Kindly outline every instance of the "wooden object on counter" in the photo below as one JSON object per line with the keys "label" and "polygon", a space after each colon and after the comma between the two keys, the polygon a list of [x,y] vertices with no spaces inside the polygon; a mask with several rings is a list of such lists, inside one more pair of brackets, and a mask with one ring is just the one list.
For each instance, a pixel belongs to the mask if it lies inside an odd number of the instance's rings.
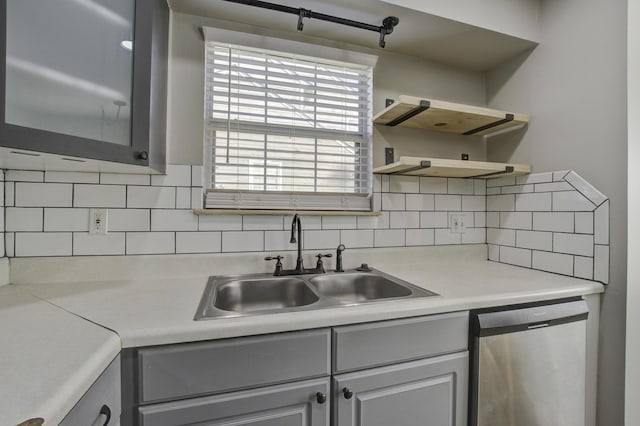
{"label": "wooden object on counter", "polygon": [[504,111],[487,108],[436,100],[427,100],[417,97],[401,95],[398,100],[390,105],[374,117],[373,123],[391,126],[403,126],[464,135],[489,135],[503,130],[522,126],[528,123],[529,115],[511,113]]}
{"label": "wooden object on counter", "polygon": [[531,169],[530,165],[522,164],[512,164],[489,162],[414,157],[400,157],[399,160],[393,163],[375,168],[372,173],[379,174],[392,174],[422,176],[463,178],[475,177],[478,178],[485,178],[500,177],[512,175],[521,175],[530,173]]}

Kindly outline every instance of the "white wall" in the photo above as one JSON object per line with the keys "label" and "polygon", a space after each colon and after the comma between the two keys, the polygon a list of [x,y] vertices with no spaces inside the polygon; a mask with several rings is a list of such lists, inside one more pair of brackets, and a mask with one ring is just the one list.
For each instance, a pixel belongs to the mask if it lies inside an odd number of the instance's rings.
{"label": "white wall", "polygon": [[[628,212],[628,218],[640,218],[640,170],[637,166],[640,159],[640,82],[637,77],[640,72],[640,6],[637,1],[628,0],[628,66],[627,70],[628,98]],[[626,350],[626,360],[640,360],[640,331],[637,326],[640,322],[640,268],[637,261],[640,257],[640,222],[631,219],[628,224],[628,265],[627,288],[627,321]],[[639,362],[627,362],[626,369],[625,421],[627,425],[635,425],[640,424],[640,368]]]}
{"label": "white wall", "polygon": [[[202,164],[204,59],[204,42],[199,29],[205,25],[284,38],[292,35],[249,26],[172,12],[171,25],[168,100],[168,162],[172,164]],[[375,113],[384,108],[385,98],[396,98],[401,94],[430,97],[484,106],[486,90],[484,74],[459,69],[412,57],[385,52],[380,55],[374,74],[374,92],[373,109]],[[407,155],[459,158],[461,152],[469,153],[472,160],[485,160],[485,143],[478,137],[452,136],[404,128],[375,128],[374,133],[374,164],[384,164],[384,146],[396,147],[396,156]],[[344,45],[296,34],[296,40],[377,54],[361,47]]]}
{"label": "white wall", "polygon": [[622,425],[624,413],[624,358],[626,290],[627,193],[626,44],[626,1],[572,0],[543,0],[541,10],[541,43],[534,51],[498,68],[488,74],[488,103],[493,107],[508,106],[512,109],[531,113],[531,124],[519,144],[498,139],[487,143],[488,159],[498,161],[530,162],[536,172],[572,168],[611,199],[611,280],[603,299],[600,341],[598,424],[604,426]]}
{"label": "white wall", "polygon": [[456,0],[452,1],[432,0],[381,0],[385,2],[425,12],[431,14],[458,21],[521,38],[536,41],[540,40],[539,16],[540,0],[485,0],[481,1],[473,0]]}

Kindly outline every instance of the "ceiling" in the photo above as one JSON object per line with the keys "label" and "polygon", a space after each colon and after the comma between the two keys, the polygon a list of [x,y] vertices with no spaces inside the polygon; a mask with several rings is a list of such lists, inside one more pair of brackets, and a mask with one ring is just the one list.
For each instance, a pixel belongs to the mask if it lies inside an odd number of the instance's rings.
{"label": "ceiling", "polygon": [[[387,43],[385,50],[426,59],[475,71],[484,72],[512,57],[536,46],[535,42],[518,38],[440,17],[393,5],[377,0],[272,0],[277,4],[310,10],[379,26],[386,16],[397,16],[401,22],[386,39]],[[296,28],[298,19],[295,15],[221,0],[168,0],[171,9],[176,12],[212,18],[297,34]],[[373,32],[332,23],[311,19],[304,19],[304,35],[381,50],[378,46],[379,35]]]}

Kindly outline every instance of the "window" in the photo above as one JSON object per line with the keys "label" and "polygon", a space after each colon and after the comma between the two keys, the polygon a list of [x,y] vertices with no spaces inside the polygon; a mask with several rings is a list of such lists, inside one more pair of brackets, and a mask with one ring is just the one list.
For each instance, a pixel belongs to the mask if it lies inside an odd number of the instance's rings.
{"label": "window", "polygon": [[372,66],[341,62],[214,41],[206,41],[205,130],[210,187],[207,194],[206,208],[255,208],[325,210],[370,210],[371,140],[371,106]]}

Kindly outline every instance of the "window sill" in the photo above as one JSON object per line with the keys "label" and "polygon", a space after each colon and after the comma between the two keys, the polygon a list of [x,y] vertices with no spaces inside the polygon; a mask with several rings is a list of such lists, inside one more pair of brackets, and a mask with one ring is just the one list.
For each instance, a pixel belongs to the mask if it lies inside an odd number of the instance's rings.
{"label": "window sill", "polygon": [[301,216],[378,216],[382,213],[378,211],[355,211],[305,210],[268,210],[246,209],[197,209],[193,211],[197,215],[289,215],[298,214]]}

